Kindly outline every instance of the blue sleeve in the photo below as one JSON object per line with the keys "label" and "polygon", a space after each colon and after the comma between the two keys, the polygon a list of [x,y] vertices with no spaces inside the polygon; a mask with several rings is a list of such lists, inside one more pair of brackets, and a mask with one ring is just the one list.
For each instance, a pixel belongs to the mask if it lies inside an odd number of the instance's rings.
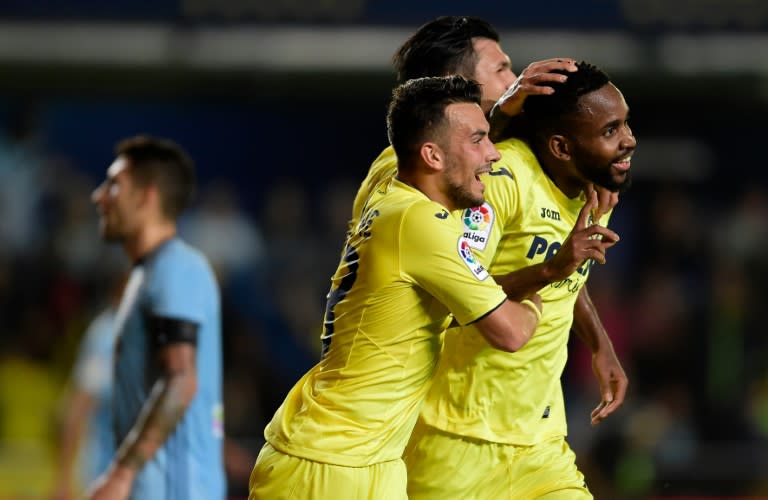
{"label": "blue sleeve", "polygon": [[211,302],[211,280],[210,271],[204,260],[189,255],[177,254],[173,256],[169,255],[154,268],[154,290],[150,306],[152,315],[170,318],[181,319],[200,324],[205,321],[205,312],[210,309],[207,305]]}

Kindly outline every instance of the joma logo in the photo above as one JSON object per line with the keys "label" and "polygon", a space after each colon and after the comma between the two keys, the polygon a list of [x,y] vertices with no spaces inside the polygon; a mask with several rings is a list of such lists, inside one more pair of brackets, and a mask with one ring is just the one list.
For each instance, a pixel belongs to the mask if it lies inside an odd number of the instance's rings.
{"label": "joma logo", "polygon": [[546,218],[557,221],[560,221],[561,219],[560,213],[558,211],[545,208],[542,207],[541,210],[541,215],[540,213],[541,218]]}

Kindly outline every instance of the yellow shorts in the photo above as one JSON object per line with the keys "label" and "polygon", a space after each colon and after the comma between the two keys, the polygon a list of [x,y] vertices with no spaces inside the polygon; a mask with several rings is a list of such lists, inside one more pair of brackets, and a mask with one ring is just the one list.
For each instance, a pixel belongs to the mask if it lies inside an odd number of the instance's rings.
{"label": "yellow shorts", "polygon": [[575,455],[562,437],[531,446],[519,446],[494,443],[466,438],[442,432],[419,421],[404,456],[408,471],[408,495],[411,500],[488,500],[530,500],[535,499],[558,500],[585,500],[593,498],[575,464]]}
{"label": "yellow shorts", "polygon": [[382,499],[407,500],[406,487],[407,482],[405,464],[401,459],[376,464],[365,467],[348,467],[317,462],[281,453],[267,443],[260,452],[250,477],[249,486],[249,500],[378,500]]}

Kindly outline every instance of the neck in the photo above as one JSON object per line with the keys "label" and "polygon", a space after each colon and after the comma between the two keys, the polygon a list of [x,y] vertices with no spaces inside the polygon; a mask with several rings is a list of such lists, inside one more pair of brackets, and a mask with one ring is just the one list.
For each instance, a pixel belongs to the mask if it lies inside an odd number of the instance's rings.
{"label": "neck", "polygon": [[436,202],[445,207],[448,211],[452,211],[456,209],[451,199],[444,194],[431,180],[430,178],[416,175],[409,175],[406,173],[399,172],[397,175],[397,179],[406,184],[420,191],[431,200]]}
{"label": "neck", "polygon": [[177,231],[175,223],[169,222],[165,222],[156,224],[147,225],[142,228],[135,237],[129,239],[123,242],[123,246],[127,254],[132,262],[136,262],[156,249],[162,244],[175,236]]}
{"label": "neck", "polygon": [[581,178],[575,177],[570,173],[571,168],[567,165],[561,162],[540,160],[540,164],[542,169],[563,194],[570,198],[574,198],[580,195],[586,188],[586,184]]}

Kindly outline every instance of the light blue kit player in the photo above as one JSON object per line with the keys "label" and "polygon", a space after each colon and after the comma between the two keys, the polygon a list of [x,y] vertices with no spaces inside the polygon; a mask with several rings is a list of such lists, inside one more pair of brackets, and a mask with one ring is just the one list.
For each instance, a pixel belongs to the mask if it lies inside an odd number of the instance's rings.
{"label": "light blue kit player", "polygon": [[207,259],[177,236],[176,219],[189,202],[194,185],[194,170],[188,155],[172,141],[139,135],[122,141],[117,147],[117,158],[107,171],[107,178],[92,194],[99,211],[101,233],[106,240],[120,242],[134,265],[115,318],[116,335],[113,413],[117,450],[107,471],[91,487],[88,497],[92,500],[220,500],[226,497],[226,482],[223,461],[223,425],[220,296],[217,282]]}

